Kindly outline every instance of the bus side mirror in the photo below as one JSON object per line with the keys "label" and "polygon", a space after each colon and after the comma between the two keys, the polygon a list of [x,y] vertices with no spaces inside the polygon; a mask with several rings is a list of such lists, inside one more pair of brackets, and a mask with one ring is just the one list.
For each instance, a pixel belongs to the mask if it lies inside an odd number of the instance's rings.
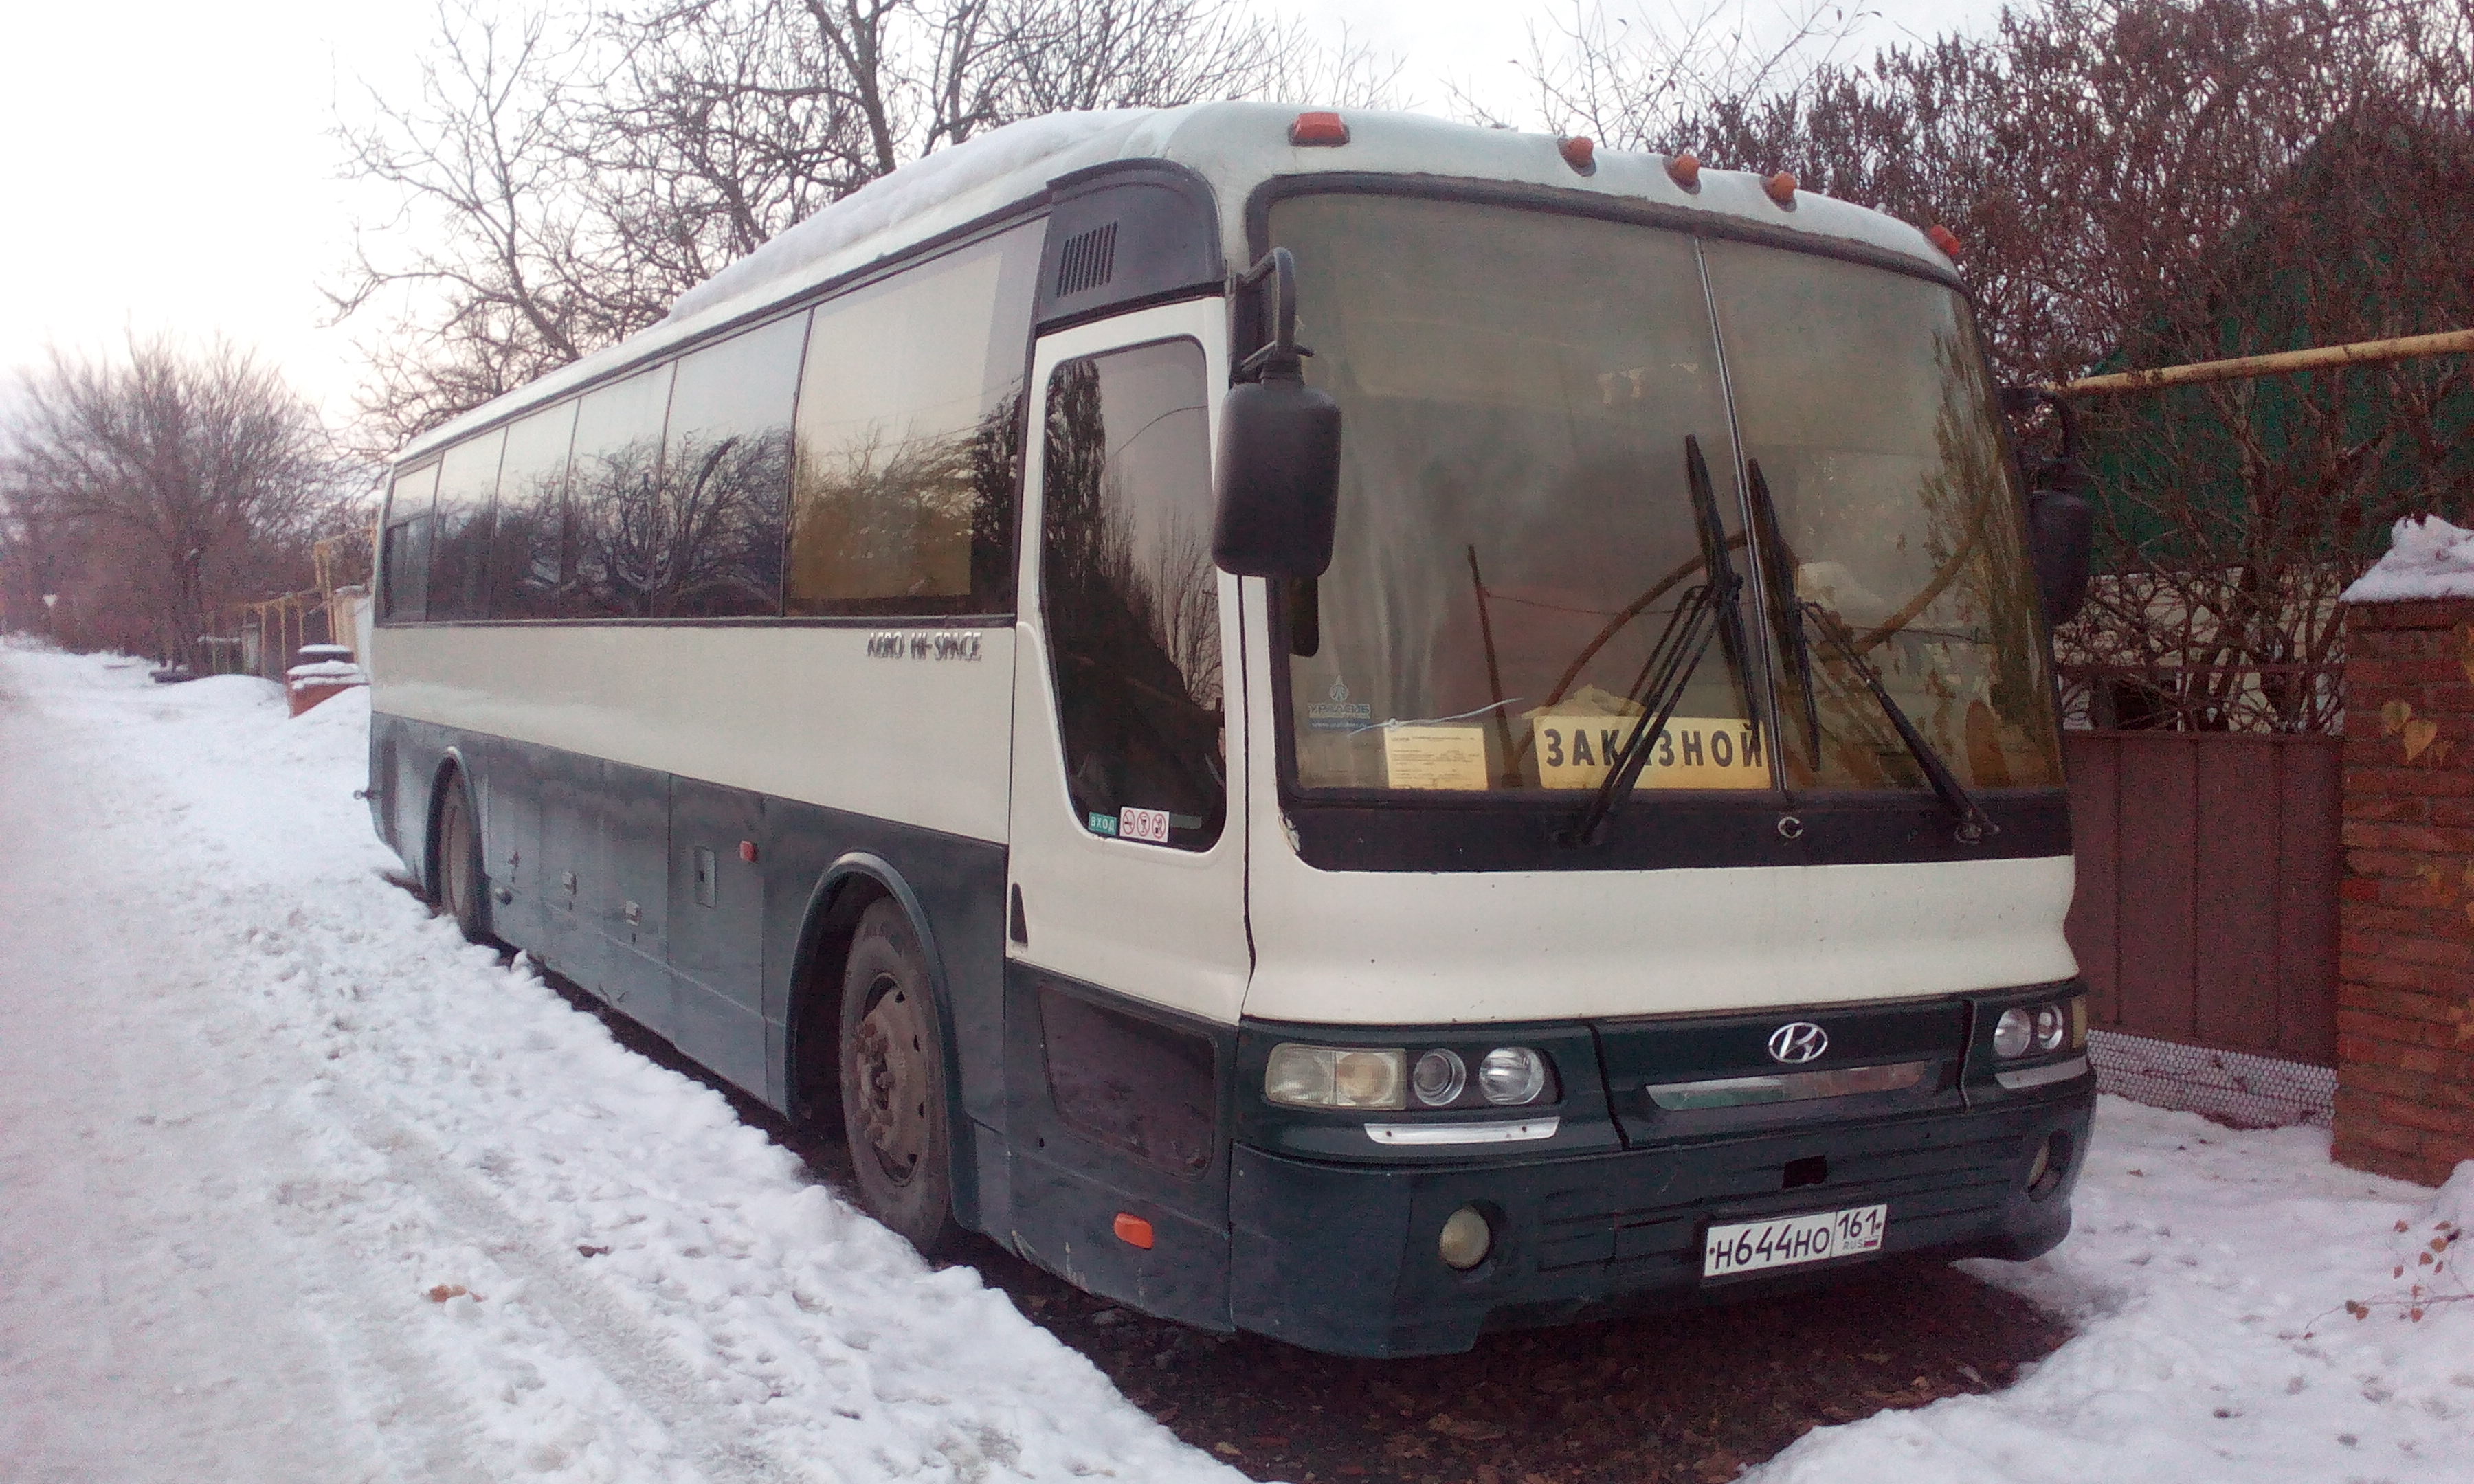
{"label": "bus side mirror", "polygon": [[2058,455],[2041,466],[2027,481],[2026,509],[2029,554],[2049,625],[2056,628],[2074,618],[2083,607],[2091,577],[2094,515],[2094,479],[2078,456],[2079,433],[2075,412],[2068,399],[2048,388],[2019,386],[2001,389],[2000,403],[2003,412],[2017,418],[2048,405],[2052,409],[2061,438]]}
{"label": "bus side mirror", "polygon": [[1213,535],[1213,559],[1220,567],[1236,575],[1292,579],[1319,577],[1333,560],[1341,443],[1341,411],[1334,399],[1298,380],[1267,375],[1263,381],[1233,387],[1225,400],[1216,479],[1218,503]]}
{"label": "bus side mirror", "polygon": [[2095,480],[2075,457],[2067,456],[2053,461],[2040,470],[2028,494],[2027,511],[2032,561],[2049,623],[2056,627],[2074,617],[2083,606],[2091,577],[2094,510],[2091,497]]}
{"label": "bus side mirror", "polygon": [[1287,248],[1275,248],[1238,279],[1241,294],[1272,279],[1272,332],[1267,343],[1247,359],[1225,401],[1215,476],[1217,502],[1212,549],[1215,563],[1231,574],[1295,580],[1320,577],[1332,561],[1336,524],[1341,445],[1341,410],[1331,396],[1303,384],[1302,358],[1312,353],[1297,343],[1295,262]]}

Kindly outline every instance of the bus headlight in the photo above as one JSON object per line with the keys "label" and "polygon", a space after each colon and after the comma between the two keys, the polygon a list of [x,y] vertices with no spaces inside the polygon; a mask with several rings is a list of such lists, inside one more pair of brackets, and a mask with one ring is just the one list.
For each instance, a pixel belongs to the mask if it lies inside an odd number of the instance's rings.
{"label": "bus headlight", "polygon": [[1545,1088],[1545,1070],[1542,1058],[1534,1050],[1523,1047],[1502,1047],[1490,1051],[1480,1064],[1477,1081],[1488,1102],[1500,1106],[1517,1105],[1534,1101]]}
{"label": "bus headlight", "polygon": [[1429,1107],[1441,1107],[1451,1103],[1461,1096],[1467,1082],[1466,1066],[1461,1057],[1450,1049],[1437,1048],[1425,1052],[1418,1059],[1412,1073],[1412,1087],[1419,1102]]}
{"label": "bus headlight", "polygon": [[1996,1022],[1992,1041],[1997,1059],[2005,1060],[2081,1049],[2086,1045],[2087,1016],[2085,995],[2075,995],[2068,999],[2005,1009]]}
{"label": "bus headlight", "polygon": [[1266,1067],[1265,1096],[1271,1103],[1310,1108],[1397,1110],[1405,1107],[1406,1053],[1396,1048],[1358,1048],[1282,1043],[1273,1049]]}

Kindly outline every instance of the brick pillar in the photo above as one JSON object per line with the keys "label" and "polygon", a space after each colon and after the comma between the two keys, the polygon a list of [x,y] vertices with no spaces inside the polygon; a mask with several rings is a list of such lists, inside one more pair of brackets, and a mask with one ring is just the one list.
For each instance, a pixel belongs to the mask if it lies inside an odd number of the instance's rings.
{"label": "brick pillar", "polygon": [[2340,885],[2339,1089],[2335,1106],[2335,1159],[2356,1167],[2434,1185],[2445,1181],[2457,1161],[2474,1157],[2474,599],[2356,604],[2347,608],[2342,803],[2345,856]]}

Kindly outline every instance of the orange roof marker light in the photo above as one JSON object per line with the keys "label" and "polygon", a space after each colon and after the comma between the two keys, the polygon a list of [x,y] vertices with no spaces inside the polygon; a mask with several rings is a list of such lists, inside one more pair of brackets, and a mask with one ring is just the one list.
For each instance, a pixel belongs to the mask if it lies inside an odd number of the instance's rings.
{"label": "orange roof marker light", "polygon": [[1954,260],[1960,256],[1962,244],[1956,234],[1945,226],[1936,224],[1926,232],[1927,239],[1947,256]]}
{"label": "orange roof marker light", "polygon": [[1783,207],[1793,207],[1799,183],[1796,176],[1788,172],[1781,171],[1768,178],[1763,183],[1764,192],[1775,203]]}
{"label": "orange roof marker light", "polygon": [[1332,111],[1308,111],[1299,113],[1289,128],[1288,141],[1296,147],[1336,147],[1347,144],[1350,138],[1349,130],[1340,114]]}
{"label": "orange roof marker light", "polygon": [[1584,176],[1593,175],[1595,168],[1593,140],[1586,136],[1572,136],[1558,140],[1558,151],[1565,162],[1577,173]]}
{"label": "orange roof marker light", "polygon": [[1114,1216],[1113,1233],[1121,1240],[1139,1249],[1150,1250],[1154,1246],[1154,1234],[1152,1225],[1149,1221],[1127,1212],[1119,1212]]}
{"label": "orange roof marker light", "polygon": [[1680,187],[1687,191],[1696,191],[1699,187],[1701,163],[1696,155],[1687,151],[1670,157],[1666,164],[1666,173]]}

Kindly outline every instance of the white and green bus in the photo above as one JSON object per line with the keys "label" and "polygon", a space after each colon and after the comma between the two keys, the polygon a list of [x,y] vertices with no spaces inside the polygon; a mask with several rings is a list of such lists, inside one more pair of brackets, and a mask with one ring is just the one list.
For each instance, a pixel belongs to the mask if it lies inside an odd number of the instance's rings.
{"label": "white and green bus", "polygon": [[1896,1255],[2029,1257],[2061,1240],[2093,1107],[2081,986],[2062,929],[2074,879],[2043,596],[2056,582],[1958,277],[1917,227],[1765,178],[1415,117],[1232,104],[1035,120],[930,158],[827,209],[683,299],[666,323],[422,436],[397,459],[382,525],[370,788],[376,826],[470,936],[518,946],[791,1119],[845,1130],[864,1204],[925,1250],[973,1231],[1089,1290],[1152,1315],[1362,1355],[1457,1352],[1487,1331],[1770,1291]]}

